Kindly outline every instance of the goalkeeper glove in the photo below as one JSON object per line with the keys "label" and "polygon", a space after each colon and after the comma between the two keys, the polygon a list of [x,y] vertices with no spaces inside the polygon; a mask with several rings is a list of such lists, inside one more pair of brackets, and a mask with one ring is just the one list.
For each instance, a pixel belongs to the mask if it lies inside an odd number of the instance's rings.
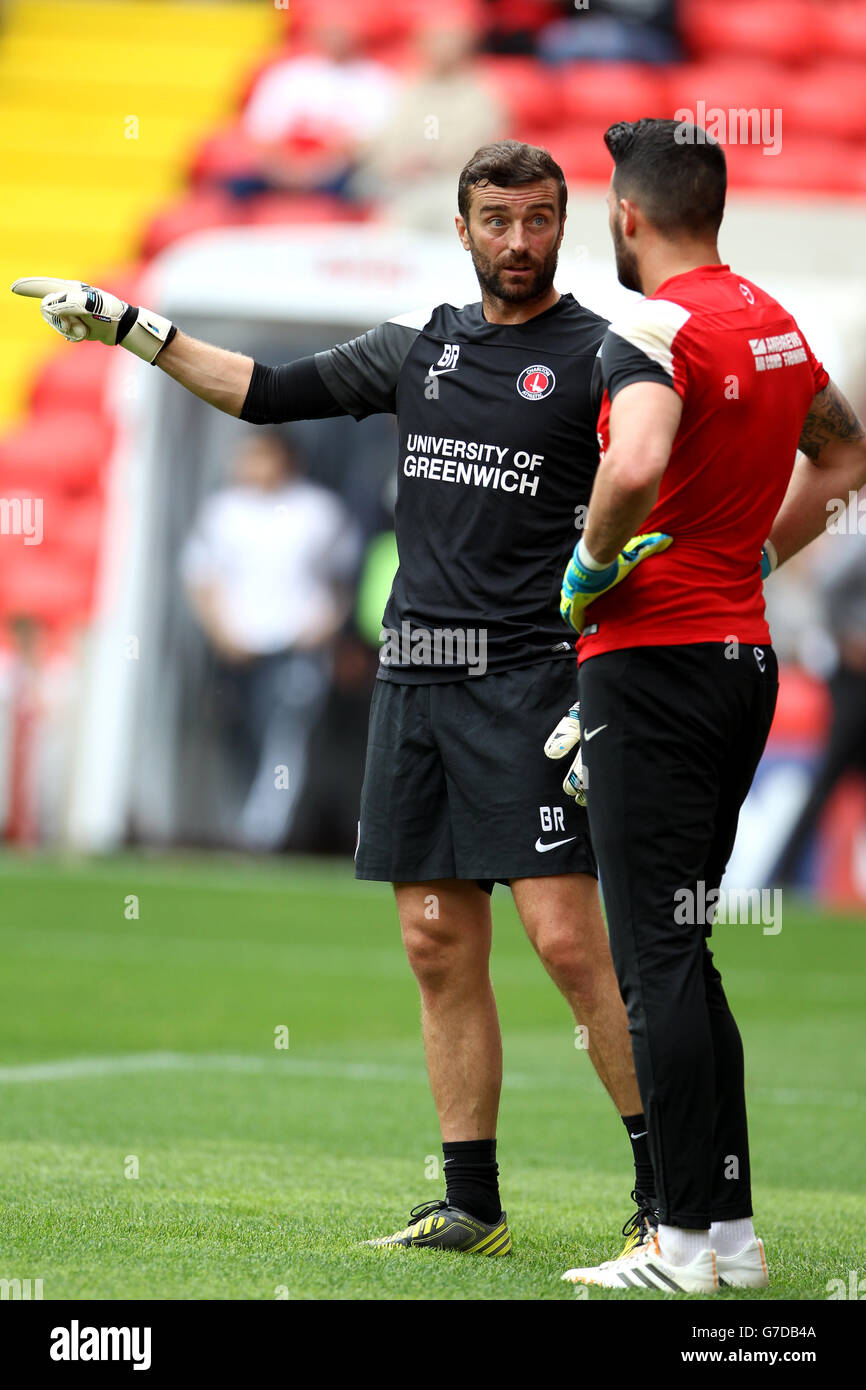
{"label": "goalkeeper glove", "polygon": [[554,760],[560,759],[577,746],[577,753],[563,782],[563,789],[568,796],[575,798],[577,805],[585,806],[588,783],[587,773],[582,761],[582,756],[579,745],[581,736],[579,703],[575,703],[564,718],[558,724],[544,746],[544,752],[547,757]]}
{"label": "goalkeeper glove", "polygon": [[650,533],[632,537],[615,560],[602,567],[594,566],[582,536],[564,574],[561,592],[560,611],[563,618],[576,632],[583,632],[586,605],[624,580],[636,565],[649,556],[665,551],[672,543],[672,537],[663,533]]}
{"label": "goalkeeper glove", "polygon": [[115,296],[82,282],[49,277],[30,277],[16,280],[11,287],[13,293],[41,299],[41,313],[52,328],[69,341],[98,341],[110,346],[121,345],[143,360],[152,363],[160,351],[171,339],[176,331],[169,320],[148,310],[131,306]]}

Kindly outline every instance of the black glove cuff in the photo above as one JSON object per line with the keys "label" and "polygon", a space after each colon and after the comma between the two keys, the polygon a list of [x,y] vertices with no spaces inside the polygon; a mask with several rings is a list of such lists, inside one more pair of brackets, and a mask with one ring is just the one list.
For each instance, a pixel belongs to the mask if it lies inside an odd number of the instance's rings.
{"label": "black glove cuff", "polygon": [[136,321],[139,311],[139,307],[127,306],[126,310],[119,320],[118,325],[116,343],[120,345],[131,329]]}
{"label": "black glove cuff", "polygon": [[159,356],[164,349],[172,342],[178,331],[177,325],[172,324],[164,341],[158,350],[156,355],[152,360],[151,365],[155,365]]}

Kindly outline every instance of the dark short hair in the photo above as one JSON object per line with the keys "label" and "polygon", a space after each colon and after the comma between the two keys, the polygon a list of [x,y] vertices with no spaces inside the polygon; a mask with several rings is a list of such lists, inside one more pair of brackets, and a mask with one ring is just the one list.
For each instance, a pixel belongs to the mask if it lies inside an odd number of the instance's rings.
{"label": "dark short hair", "polygon": [[665,234],[691,233],[701,235],[718,232],[723,216],[727,183],[725,154],[720,144],[699,127],[675,120],[643,118],[635,122],[619,122],[609,128],[603,137],[615,164],[613,187],[618,196],[634,197],[652,224]]}
{"label": "dark short hair", "polygon": [[504,140],[479,147],[461,171],[458,184],[458,209],[464,220],[468,220],[471,190],[477,186],[490,185],[507,188],[518,187],[549,178],[558,184],[560,221],[566,214],[567,188],[563,171],[547,150],[514,140]]}

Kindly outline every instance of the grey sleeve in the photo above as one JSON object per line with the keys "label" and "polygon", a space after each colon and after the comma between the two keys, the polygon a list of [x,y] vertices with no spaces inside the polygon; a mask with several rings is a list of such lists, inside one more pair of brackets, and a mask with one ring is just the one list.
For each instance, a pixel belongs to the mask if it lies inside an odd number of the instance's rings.
{"label": "grey sleeve", "polygon": [[396,408],[396,388],[403,362],[419,334],[421,328],[391,321],[382,324],[357,338],[315,355],[315,364],[325,386],[346,412],[359,420],[373,413],[394,413]]}
{"label": "grey sleeve", "polygon": [[623,337],[614,330],[609,330],[603,342],[600,359],[602,370],[603,389],[607,390],[611,403],[621,389],[628,385],[640,382],[657,382],[674,388],[673,373],[660,362],[649,355],[642,346]]}

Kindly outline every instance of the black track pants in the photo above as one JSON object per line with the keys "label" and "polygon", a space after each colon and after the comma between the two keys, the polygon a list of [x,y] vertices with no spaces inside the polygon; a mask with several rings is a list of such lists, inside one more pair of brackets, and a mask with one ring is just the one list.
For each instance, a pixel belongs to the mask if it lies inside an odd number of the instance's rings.
{"label": "black track pants", "polygon": [[[618,979],[627,1010],[638,1082],[647,1121],[661,1220],[680,1227],[707,1228],[711,1221],[752,1214],[742,1044],[707,943],[706,896],[718,887],[734,843],[739,809],[750,786],[772,722],[779,680],[773,649],[742,646],[734,659],[729,645],[703,644],[625,649],[586,659],[579,671],[583,759],[588,772],[588,809]],[[729,929],[761,931],[757,923]]]}

